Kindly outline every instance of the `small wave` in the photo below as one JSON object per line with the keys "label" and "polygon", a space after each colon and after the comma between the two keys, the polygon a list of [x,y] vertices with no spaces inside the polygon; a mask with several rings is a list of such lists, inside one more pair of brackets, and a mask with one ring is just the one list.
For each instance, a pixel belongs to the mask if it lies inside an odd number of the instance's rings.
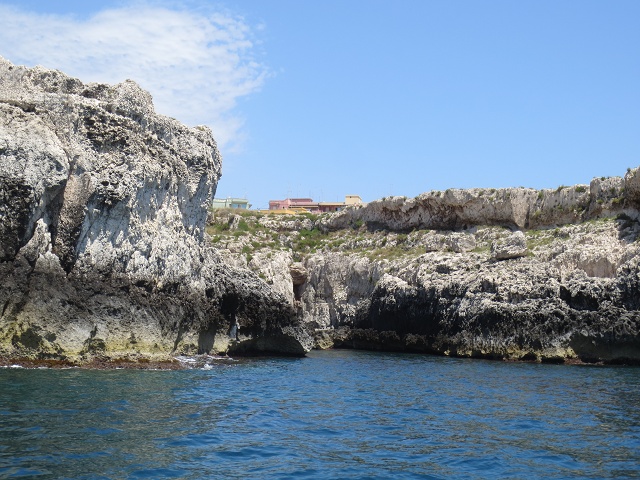
{"label": "small wave", "polygon": [[180,363],[187,368],[210,370],[217,366],[225,364],[234,363],[238,361],[238,360],[231,358],[233,357],[204,354],[202,355],[189,356],[183,355],[173,357]]}

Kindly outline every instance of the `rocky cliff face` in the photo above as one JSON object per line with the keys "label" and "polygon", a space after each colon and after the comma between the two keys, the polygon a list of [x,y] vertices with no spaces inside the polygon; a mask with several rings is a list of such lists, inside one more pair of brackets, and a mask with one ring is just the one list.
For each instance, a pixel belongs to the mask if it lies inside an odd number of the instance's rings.
{"label": "rocky cliff face", "polygon": [[457,230],[479,225],[495,225],[518,229],[532,229],[578,223],[592,219],[612,216],[622,211],[625,206],[635,205],[637,201],[631,193],[631,185],[638,181],[630,175],[626,180],[619,177],[594,178],[589,185],[563,186],[554,189],[536,190],[527,188],[485,189],[452,189],[428,192],[411,199],[404,197],[387,197],[357,208],[350,208],[321,220],[325,229],[338,229],[364,223],[374,228],[402,231],[414,229]]}
{"label": "rocky cliff face", "polygon": [[[590,184],[539,191],[524,188],[454,190],[426,193],[415,198],[393,197],[318,218],[311,215],[283,218],[219,211],[207,221],[207,207],[220,175],[221,159],[207,127],[188,128],[154,112],[150,96],[130,80],[118,85],[85,84],[54,70],[18,67],[0,58],[0,355],[5,358],[44,358],[82,360],[94,358],[151,359],[179,353],[235,353],[275,352],[301,355],[313,345],[306,328],[316,329],[316,345],[427,352],[449,355],[522,360],[640,363],[640,169],[629,170],[624,178],[595,178]],[[236,321],[239,327],[237,339],[229,335]]]}
{"label": "rocky cliff face", "polygon": [[[130,80],[118,85],[86,84],[52,69],[16,67],[0,57],[0,353],[8,357],[73,358],[166,355],[185,352],[268,351],[302,354],[310,347],[308,336],[298,326],[289,303],[249,271],[228,267],[204,239],[207,208],[220,175],[221,159],[208,127],[189,128],[154,112],[150,95]],[[228,331],[236,319],[240,325],[238,341],[230,341]]]}
{"label": "rocky cliff face", "polygon": [[[244,235],[223,236],[219,232],[213,237],[225,258],[250,267],[294,297],[299,316],[317,331],[317,345],[422,352],[470,357],[557,362],[571,361],[640,363],[640,279],[639,169],[629,171],[624,178],[596,178],[590,184],[539,191],[520,189],[431,192],[414,199],[395,197],[327,216],[291,219],[268,217],[243,220],[256,222]],[[292,278],[270,276],[273,269],[269,256],[275,248],[273,238],[282,246],[279,255],[288,255],[305,270],[306,279],[294,287]],[[234,221],[219,215],[218,221],[231,226]]]}

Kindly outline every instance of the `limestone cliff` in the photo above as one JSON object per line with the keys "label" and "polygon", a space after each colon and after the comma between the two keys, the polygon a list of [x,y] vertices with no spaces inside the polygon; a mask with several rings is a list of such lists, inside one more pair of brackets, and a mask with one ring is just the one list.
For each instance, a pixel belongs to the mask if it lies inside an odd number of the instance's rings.
{"label": "limestone cliff", "polygon": [[[421,352],[470,357],[559,362],[567,361],[640,363],[640,223],[640,169],[632,169],[624,177],[596,178],[590,184],[539,191],[519,188],[496,190],[454,190],[424,194],[412,200],[397,196],[329,215],[290,218],[237,216],[219,213],[211,220],[212,238],[228,262],[249,266],[293,300],[301,319],[317,330],[316,345]],[[305,271],[305,279],[295,284],[288,268],[273,268],[276,251],[279,264],[287,257]],[[244,234],[237,227],[239,221],[245,222]],[[229,227],[229,236],[220,225]]]}
{"label": "limestone cliff", "polygon": [[[0,353],[6,357],[66,358],[164,356],[174,353],[264,351],[303,354],[310,346],[308,335],[299,327],[289,303],[251,272],[226,265],[204,238],[207,209],[220,175],[221,159],[209,128],[188,128],[173,119],[155,114],[150,95],[130,80],[117,85],[85,84],[60,72],[38,67],[31,69],[13,65],[0,57]],[[228,333],[236,319],[240,325],[238,341],[230,341]]]}
{"label": "limestone cliff", "polygon": [[605,177],[593,179],[589,185],[561,186],[556,189],[535,190],[528,188],[479,189],[435,191],[425,193],[410,199],[403,197],[387,197],[356,208],[349,208],[323,219],[322,226],[327,229],[341,229],[360,223],[366,223],[372,227],[403,231],[414,229],[457,230],[479,225],[495,225],[519,229],[531,229],[577,223],[591,219],[615,215],[623,210],[626,198],[628,206],[637,205],[637,200],[625,192],[625,185],[630,194],[629,185],[636,182],[635,178]]}

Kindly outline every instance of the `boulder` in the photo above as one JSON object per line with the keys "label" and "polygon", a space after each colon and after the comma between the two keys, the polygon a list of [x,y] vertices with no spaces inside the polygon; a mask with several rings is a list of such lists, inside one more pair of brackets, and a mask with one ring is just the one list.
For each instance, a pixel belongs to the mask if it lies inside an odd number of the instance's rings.
{"label": "boulder", "polygon": [[524,257],[527,252],[527,244],[525,234],[521,231],[516,231],[504,239],[493,242],[491,246],[491,259],[496,260],[503,260]]}
{"label": "boulder", "polygon": [[446,243],[449,249],[454,252],[458,253],[467,252],[472,250],[476,248],[476,242],[475,235],[470,233],[463,233],[453,232],[447,236]]}

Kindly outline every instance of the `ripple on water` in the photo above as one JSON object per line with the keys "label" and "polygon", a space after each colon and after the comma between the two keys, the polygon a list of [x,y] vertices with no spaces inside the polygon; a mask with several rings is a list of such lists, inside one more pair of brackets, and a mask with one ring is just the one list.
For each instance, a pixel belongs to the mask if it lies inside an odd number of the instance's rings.
{"label": "ripple on water", "polygon": [[640,476],[640,368],[579,368],[567,366],[512,364],[421,356],[342,351],[314,352],[302,359],[232,359],[196,358],[193,369],[178,371],[108,371],[0,369],[0,478],[48,477],[53,478],[423,478],[631,478]]}

